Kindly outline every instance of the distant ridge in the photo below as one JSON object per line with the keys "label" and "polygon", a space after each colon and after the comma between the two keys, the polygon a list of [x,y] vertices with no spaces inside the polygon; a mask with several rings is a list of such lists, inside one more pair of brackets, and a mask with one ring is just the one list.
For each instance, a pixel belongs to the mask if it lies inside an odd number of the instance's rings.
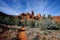
{"label": "distant ridge", "polygon": [[16,16],[14,15],[10,15],[0,11],[0,16],[11,17]]}

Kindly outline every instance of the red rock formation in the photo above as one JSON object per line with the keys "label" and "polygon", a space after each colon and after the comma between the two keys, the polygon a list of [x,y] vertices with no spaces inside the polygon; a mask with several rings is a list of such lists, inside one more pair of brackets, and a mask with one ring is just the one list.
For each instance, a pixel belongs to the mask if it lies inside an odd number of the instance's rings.
{"label": "red rock formation", "polygon": [[42,14],[38,14],[35,16],[35,20],[36,18],[37,20],[42,18],[41,15]]}
{"label": "red rock formation", "polygon": [[42,14],[37,14],[36,17],[37,15],[40,19],[41,15]]}
{"label": "red rock formation", "polygon": [[52,17],[53,19],[54,20],[59,23],[60,23],[60,16],[54,16]]}
{"label": "red rock formation", "polygon": [[25,13],[27,14],[23,13],[19,15],[22,20],[27,19],[27,20],[34,19],[34,12],[32,10],[31,14],[29,13]]}
{"label": "red rock formation", "polygon": [[31,15],[35,16],[34,15],[34,11],[32,11]]}
{"label": "red rock formation", "polygon": [[31,16],[30,13],[26,13],[26,19],[28,20],[32,19],[29,17]]}
{"label": "red rock formation", "polygon": [[32,11],[31,14],[32,19],[34,19],[34,11]]}
{"label": "red rock formation", "polygon": [[[38,15],[34,16],[34,11],[32,11],[30,15],[30,13],[25,13],[27,14],[23,13],[19,15],[22,20],[26,19],[29,20],[34,19],[38,19],[36,20],[42,19],[42,18],[41,14],[36,14]],[[60,22],[60,16],[52,16],[52,19],[56,21],[56,22]]]}

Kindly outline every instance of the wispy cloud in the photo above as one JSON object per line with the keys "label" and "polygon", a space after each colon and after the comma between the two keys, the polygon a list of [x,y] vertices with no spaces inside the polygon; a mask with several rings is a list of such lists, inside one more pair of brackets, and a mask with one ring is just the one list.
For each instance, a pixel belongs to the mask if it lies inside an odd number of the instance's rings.
{"label": "wispy cloud", "polygon": [[12,14],[15,15],[13,14],[18,15],[17,13],[19,13],[15,11],[6,4],[5,2],[1,1],[1,4],[4,6],[0,6],[0,10],[2,10],[8,13],[8,14]]}
{"label": "wispy cloud", "polygon": [[[8,0],[11,2],[9,2],[5,0],[0,0],[0,11],[3,11],[10,14],[15,14],[16,15],[22,12],[29,12],[34,11],[36,13],[34,14],[41,13],[43,15],[44,14],[49,15],[47,14],[52,14],[53,15],[57,13],[58,15],[60,12],[60,8],[59,4],[60,2],[57,0]],[[7,2],[7,3],[6,4],[6,2]]]}

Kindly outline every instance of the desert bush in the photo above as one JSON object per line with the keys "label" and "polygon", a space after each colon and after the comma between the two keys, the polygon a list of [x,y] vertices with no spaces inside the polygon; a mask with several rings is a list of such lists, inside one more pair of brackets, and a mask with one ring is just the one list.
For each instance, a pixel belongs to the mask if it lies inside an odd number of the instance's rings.
{"label": "desert bush", "polygon": [[57,24],[54,20],[53,21],[50,15],[47,17],[44,15],[42,19],[43,20],[40,20],[36,21],[35,26],[40,28],[42,30],[53,29],[58,29]]}
{"label": "desert bush", "polygon": [[60,31],[60,23],[57,23],[57,25]]}
{"label": "desert bush", "polygon": [[21,27],[22,25],[27,26],[27,19],[23,19],[25,20],[21,22]]}
{"label": "desert bush", "polygon": [[20,23],[20,18],[14,18],[14,24],[18,26],[19,24],[20,26],[21,21]]}
{"label": "desert bush", "polygon": [[47,19],[45,20],[41,21],[43,20],[41,20],[35,23],[35,26],[41,28],[41,30],[47,30],[47,28],[54,29],[58,29],[57,25],[53,20],[49,20]]}
{"label": "desert bush", "polygon": [[36,20],[28,20],[27,23],[27,27],[29,27],[34,28],[35,26],[35,24]]}
{"label": "desert bush", "polygon": [[38,27],[42,30],[46,30],[47,28],[45,21],[39,20],[41,21],[37,21],[35,24],[35,27]]}

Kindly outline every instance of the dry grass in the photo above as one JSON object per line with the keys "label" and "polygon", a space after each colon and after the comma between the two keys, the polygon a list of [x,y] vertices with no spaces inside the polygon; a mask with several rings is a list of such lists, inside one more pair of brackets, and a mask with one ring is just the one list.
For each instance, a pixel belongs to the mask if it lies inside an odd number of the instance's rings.
{"label": "dry grass", "polygon": [[[56,39],[54,40],[58,39],[56,40],[60,40],[60,30],[49,30],[47,32],[49,31],[50,33],[46,35],[42,34],[41,33],[40,35],[41,31],[39,28],[27,28],[26,33],[29,40],[34,40],[32,39],[36,40],[35,39],[37,40],[38,37],[38,39],[41,38],[39,39],[43,40],[45,36],[46,40],[50,40],[48,39],[52,40],[53,37]],[[3,32],[5,33],[0,33],[0,40],[17,40],[18,30],[9,30],[7,31]],[[36,36],[39,35],[39,37]]]}

